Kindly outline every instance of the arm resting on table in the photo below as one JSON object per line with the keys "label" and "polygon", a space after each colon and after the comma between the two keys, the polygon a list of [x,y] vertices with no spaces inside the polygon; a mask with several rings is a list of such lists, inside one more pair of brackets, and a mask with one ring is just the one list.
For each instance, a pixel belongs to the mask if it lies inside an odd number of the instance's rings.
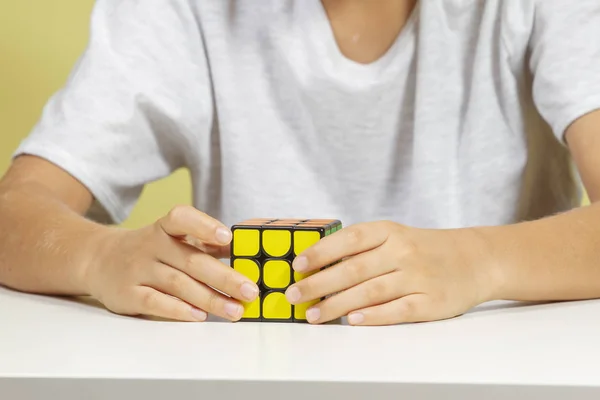
{"label": "arm resting on table", "polygon": [[588,298],[600,298],[600,111],[596,111],[579,119],[568,128],[566,136],[569,147],[593,205],[535,221],[499,227],[489,227],[478,229],[488,247],[485,252],[480,252],[480,264],[492,268],[496,273],[497,281],[493,298],[500,299],[531,301],[590,299]]}
{"label": "arm resting on table", "polygon": [[48,294],[73,295],[88,295],[84,282],[85,268],[91,257],[91,247],[100,233],[106,228],[84,218],[83,215],[91,205],[92,195],[83,185],[61,169],[46,161],[32,156],[22,156],[17,158],[0,183],[0,284],[19,290]]}

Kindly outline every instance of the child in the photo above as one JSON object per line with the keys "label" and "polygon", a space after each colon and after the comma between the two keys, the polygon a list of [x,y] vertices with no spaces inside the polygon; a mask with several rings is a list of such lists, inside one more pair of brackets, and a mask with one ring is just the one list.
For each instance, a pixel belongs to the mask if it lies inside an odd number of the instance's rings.
{"label": "child", "polygon": [[[452,318],[483,302],[495,299],[536,300],[568,300],[600,297],[600,204],[579,208],[579,175],[593,202],[600,199],[600,7],[598,0],[530,0],[512,1],[408,0],[172,0],[168,1],[98,0],[92,17],[90,44],[64,88],[50,100],[38,125],[17,150],[13,164],[0,185],[0,284],[35,293],[94,296],[116,314],[144,314],[186,321],[204,321],[209,313],[235,321],[242,316],[242,303],[258,296],[257,286],[219,260],[227,256],[231,233],[226,226],[253,216],[337,218],[350,225],[312,247],[294,261],[296,271],[312,271],[337,260],[345,260],[290,287],[286,294],[292,304],[339,292],[306,312],[311,323],[322,323],[346,315],[352,325],[379,325]],[[126,218],[145,185],[182,167],[189,168],[193,180],[194,207],[179,206],[150,226],[137,230],[123,230],[112,225]],[[574,160],[578,174],[570,172]]]}

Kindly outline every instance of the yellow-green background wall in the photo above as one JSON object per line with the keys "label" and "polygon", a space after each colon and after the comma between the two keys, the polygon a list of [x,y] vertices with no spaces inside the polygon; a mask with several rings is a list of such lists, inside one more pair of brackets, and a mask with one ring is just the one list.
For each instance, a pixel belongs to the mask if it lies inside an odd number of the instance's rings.
{"label": "yellow-green background wall", "polygon": [[[22,138],[26,136],[39,118],[43,107],[50,96],[63,85],[74,63],[86,46],[88,37],[89,17],[93,6],[94,0],[0,0],[0,176],[4,173],[10,162],[10,156]],[[163,214],[176,204],[189,204],[191,200],[191,191],[187,171],[182,170],[164,180],[148,186],[130,218],[125,222],[124,226],[137,227],[151,222]]]}

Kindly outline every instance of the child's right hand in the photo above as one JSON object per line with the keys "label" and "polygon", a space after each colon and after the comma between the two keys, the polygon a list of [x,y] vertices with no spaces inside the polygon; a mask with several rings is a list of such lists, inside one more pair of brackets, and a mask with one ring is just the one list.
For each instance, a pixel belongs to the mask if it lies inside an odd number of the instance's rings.
{"label": "child's right hand", "polygon": [[95,258],[86,270],[85,279],[89,293],[100,301],[110,310],[118,314],[135,315],[140,314],[184,321],[204,321],[208,313],[234,321],[240,319],[243,313],[243,307],[240,301],[253,301],[259,293],[257,285],[217,259],[228,256],[231,231],[218,221],[191,207],[181,206],[173,209],[169,214],[150,226],[137,230],[110,229],[96,245]]}

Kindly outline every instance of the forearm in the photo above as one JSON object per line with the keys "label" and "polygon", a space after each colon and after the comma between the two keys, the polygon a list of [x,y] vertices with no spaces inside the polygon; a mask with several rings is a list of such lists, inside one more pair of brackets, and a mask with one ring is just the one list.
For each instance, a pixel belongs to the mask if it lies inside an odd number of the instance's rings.
{"label": "forearm", "polygon": [[479,248],[476,268],[485,268],[490,271],[492,283],[491,298],[527,301],[570,300],[596,298],[600,297],[600,203],[536,221],[498,227],[490,227],[477,229],[486,249]]}
{"label": "forearm", "polygon": [[100,238],[108,228],[89,221],[71,210],[38,185],[33,184],[11,189],[0,190],[0,284],[19,290],[47,294],[72,295],[86,295],[85,273],[87,266],[92,260],[94,252]]}

